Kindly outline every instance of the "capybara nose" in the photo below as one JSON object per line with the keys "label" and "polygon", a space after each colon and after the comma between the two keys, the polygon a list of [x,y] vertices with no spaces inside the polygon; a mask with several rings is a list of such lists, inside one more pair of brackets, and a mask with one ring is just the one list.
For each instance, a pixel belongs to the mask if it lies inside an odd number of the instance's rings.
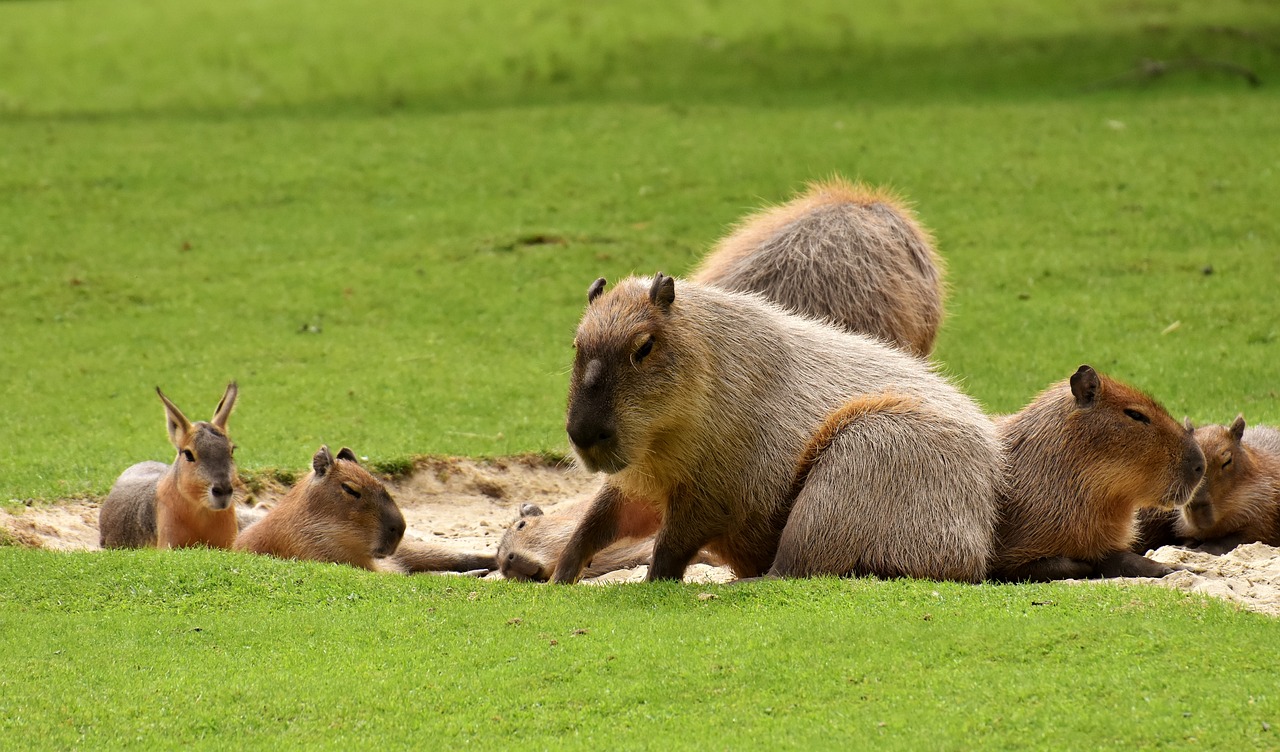
{"label": "capybara nose", "polygon": [[579,448],[585,450],[597,445],[606,443],[614,438],[615,432],[610,425],[589,421],[571,421],[567,427],[567,431],[573,444]]}
{"label": "capybara nose", "polygon": [[1194,445],[1184,454],[1183,467],[1183,471],[1188,483],[1193,484],[1198,483],[1203,476],[1205,471],[1205,459],[1203,454],[1198,445]]}

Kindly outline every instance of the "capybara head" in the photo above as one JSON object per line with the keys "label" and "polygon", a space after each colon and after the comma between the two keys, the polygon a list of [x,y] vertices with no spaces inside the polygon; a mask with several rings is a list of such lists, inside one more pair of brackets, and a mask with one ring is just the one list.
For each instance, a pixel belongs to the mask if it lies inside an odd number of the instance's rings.
{"label": "capybara head", "polygon": [[1101,494],[1126,496],[1136,501],[1139,507],[1173,508],[1187,503],[1203,476],[1205,461],[1192,430],[1174,420],[1162,406],[1149,396],[1121,382],[1099,374],[1087,365],[1083,365],[1068,379],[1073,404],[1066,418],[1066,435],[1073,444],[1064,451],[1080,454],[1084,469],[1081,480]]}
{"label": "capybara head", "polygon": [[670,323],[677,308],[675,280],[659,272],[650,283],[630,278],[606,294],[603,277],[589,286],[588,305],[574,339],[575,357],[569,391],[566,429],[578,459],[591,472],[619,473],[649,448],[665,429],[662,419],[679,418],[667,403],[669,394],[679,393],[682,364],[689,359]]}
{"label": "capybara head", "polygon": [[175,460],[179,490],[188,499],[202,499],[210,510],[225,510],[231,505],[235,470],[233,459],[234,446],[227,435],[227,422],[235,403],[238,392],[237,385],[233,382],[228,385],[210,423],[201,421],[192,424],[158,387],[156,391],[164,405],[168,435],[178,454]]}
{"label": "capybara head", "polygon": [[506,579],[543,582],[550,579],[562,551],[573,531],[573,525],[559,525],[547,518],[539,506],[527,503],[521,505],[519,518],[505,531],[498,548],[497,556],[498,568]]}
{"label": "capybara head", "polygon": [[322,446],[313,457],[313,474],[310,478],[304,496],[307,512],[317,518],[331,521],[335,529],[358,536],[367,543],[367,549],[373,557],[387,556],[394,552],[404,535],[406,524],[402,513],[382,483],[360,466],[353,451],[344,447],[334,457],[327,446]]}
{"label": "capybara head", "polygon": [[1205,426],[1195,430],[1194,436],[1205,457],[1206,467],[1204,479],[1191,500],[1182,510],[1183,518],[1196,529],[1208,529],[1224,516],[1235,510],[1223,509],[1223,503],[1228,503],[1239,484],[1253,475],[1256,469],[1248,452],[1244,451],[1242,441],[1246,425],[1244,418],[1240,414],[1229,427],[1218,425]]}

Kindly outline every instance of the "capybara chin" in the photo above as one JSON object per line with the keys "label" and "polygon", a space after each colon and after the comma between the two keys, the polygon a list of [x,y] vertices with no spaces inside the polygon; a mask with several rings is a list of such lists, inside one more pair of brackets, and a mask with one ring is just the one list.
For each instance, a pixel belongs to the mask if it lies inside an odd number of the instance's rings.
{"label": "capybara chin", "polygon": [[1243,543],[1259,542],[1280,546],[1280,432],[1266,427],[1247,428],[1243,416],[1238,416],[1230,426],[1210,425],[1195,430],[1195,438],[1205,456],[1207,467],[1204,480],[1190,502],[1182,509],[1174,523],[1177,535],[1207,551],[1222,554]]}
{"label": "capybara chin", "polygon": [[145,462],[131,466],[117,480],[101,507],[99,516],[100,544],[103,548],[169,547],[204,546],[229,548],[237,535],[237,517],[232,502],[235,469],[232,457],[234,447],[227,434],[227,422],[237,399],[237,385],[233,382],[228,385],[211,421],[191,423],[157,386],[156,392],[164,405],[168,437],[178,453],[173,463]]}
{"label": "capybara chin", "polygon": [[1001,522],[997,535],[994,575],[1003,580],[1046,580],[1093,576],[1163,576],[1173,570],[1130,551],[1135,535],[1136,513],[1143,508],[1170,508],[1187,503],[1204,474],[1205,459],[1189,428],[1177,423],[1158,402],[1133,388],[1083,365],[1069,378],[1046,389],[1023,410],[998,422],[1007,455],[1008,470],[1001,498]]}
{"label": "capybara chin", "polygon": [[[658,275],[651,280],[629,278],[607,293],[602,279],[588,289],[588,305],[577,331],[565,429],[583,466],[608,475],[558,561],[552,580],[575,582],[594,555],[621,536],[625,509],[637,503],[649,506],[661,520],[648,579],[676,579],[703,547],[731,566],[738,577],[759,576],[781,561],[775,574],[874,574],[971,579],[986,566],[995,519],[995,495],[1002,473],[1002,453],[992,425],[976,404],[919,358],[877,340],[786,311],[761,297]],[[831,414],[851,400],[890,393],[894,400],[868,405],[833,440],[808,473],[825,484],[807,496],[793,488],[806,447]],[[867,509],[877,509],[873,528],[913,530],[850,554],[847,540],[865,535]],[[920,464],[901,469],[894,454],[907,450]],[[855,486],[882,473],[897,476],[870,489]],[[877,431],[894,439],[878,442]],[[787,527],[785,551],[778,549]]]}
{"label": "capybara chin", "polygon": [[371,570],[388,569],[374,560],[392,554],[400,543],[406,528],[404,517],[382,483],[360,466],[353,451],[344,447],[335,456],[323,445],[312,458],[313,471],[296,484],[263,519],[246,528],[236,541],[235,549],[284,558],[340,563]]}
{"label": "capybara chin", "polygon": [[923,357],[930,353],[943,317],[943,263],[933,247],[933,240],[906,205],[886,190],[838,179],[811,183],[804,194],[785,204],[766,208],[746,218],[703,260],[690,279],[733,291],[757,293],[795,313],[825,320],[845,329],[876,337]]}

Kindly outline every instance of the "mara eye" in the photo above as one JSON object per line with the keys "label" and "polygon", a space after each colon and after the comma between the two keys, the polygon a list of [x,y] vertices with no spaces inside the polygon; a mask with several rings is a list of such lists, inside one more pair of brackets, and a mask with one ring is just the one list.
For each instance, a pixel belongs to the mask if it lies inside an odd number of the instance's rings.
{"label": "mara eye", "polygon": [[1150,423],[1150,419],[1146,415],[1139,411],[1131,409],[1125,409],[1124,411],[1125,415],[1132,419],[1141,423],[1148,424]]}
{"label": "mara eye", "polygon": [[342,483],[341,486],[344,492],[352,497],[357,499],[361,498],[361,494],[359,490],[346,483]]}
{"label": "mara eye", "polygon": [[645,339],[644,343],[637,348],[632,357],[633,362],[638,364],[651,353],[654,343],[654,338],[650,336]]}
{"label": "mara eye", "polygon": [[188,462],[195,462],[195,457],[193,453],[189,450],[182,450],[182,454]]}

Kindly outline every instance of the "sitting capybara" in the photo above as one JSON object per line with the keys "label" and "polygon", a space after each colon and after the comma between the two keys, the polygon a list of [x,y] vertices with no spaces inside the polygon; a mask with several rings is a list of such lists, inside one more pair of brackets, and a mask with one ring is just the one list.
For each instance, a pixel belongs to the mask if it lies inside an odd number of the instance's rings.
{"label": "sitting capybara", "polygon": [[[733,293],[710,285],[677,281],[660,273],[650,281],[630,277],[607,293],[602,278],[588,289],[588,305],[577,331],[566,428],[582,466],[608,475],[557,563],[553,581],[574,583],[597,553],[628,533],[631,505],[650,507],[661,520],[648,579],[676,579],[703,547],[729,564],[740,578],[761,575],[864,574],[981,580],[990,554],[1003,457],[993,426],[976,404],[919,358],[877,340],[788,312],[754,294]],[[795,492],[795,479],[806,447],[831,414],[849,403],[826,431],[832,437],[808,473],[823,480],[820,490]]]}
{"label": "sitting capybara", "polygon": [[232,498],[235,469],[232,456],[234,448],[227,434],[227,421],[235,404],[238,391],[235,382],[229,384],[210,422],[191,423],[157,386],[156,391],[164,406],[169,439],[178,452],[172,464],[145,462],[130,466],[115,482],[99,513],[100,545],[105,548],[180,547],[200,545],[229,548],[237,535],[237,520]]}
{"label": "sitting capybara", "polygon": [[1167,509],[1187,503],[1204,473],[1205,459],[1190,430],[1177,422],[1150,397],[1083,364],[1071,377],[1046,389],[1022,411],[997,422],[1007,454],[1008,472],[1001,496],[1001,516],[992,575],[1007,581],[1046,580],[1095,576],[1163,576],[1173,570],[1129,550],[1135,537],[1136,511],[1150,506]]}
{"label": "sitting capybara", "polygon": [[1222,554],[1243,543],[1261,542],[1280,547],[1280,431],[1265,427],[1246,428],[1244,417],[1239,415],[1230,426],[1212,425],[1196,429],[1195,438],[1206,458],[1206,474],[1203,482],[1189,503],[1180,510],[1173,522],[1174,533],[1180,542],[1198,547],[1211,553]]}
{"label": "sitting capybara", "polygon": [[766,208],[744,219],[701,263],[690,279],[733,291],[757,293],[795,313],[829,321],[847,330],[874,336],[921,356],[930,354],[943,316],[943,265],[930,236],[903,202],[881,189],[834,179],[810,184],[805,194],[783,205]]}

